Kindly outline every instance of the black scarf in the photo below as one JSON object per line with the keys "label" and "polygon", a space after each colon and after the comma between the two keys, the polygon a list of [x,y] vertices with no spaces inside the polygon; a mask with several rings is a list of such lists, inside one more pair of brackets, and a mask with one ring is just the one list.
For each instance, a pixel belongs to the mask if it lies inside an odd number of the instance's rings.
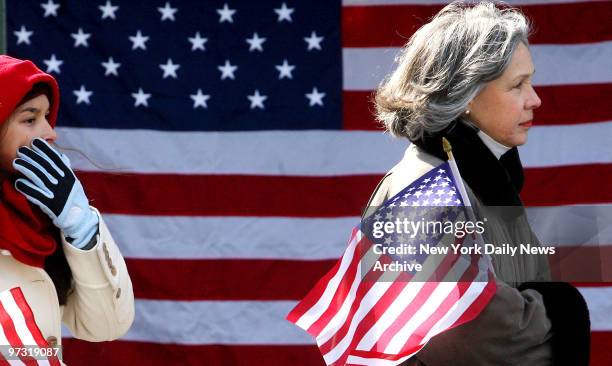
{"label": "black scarf", "polygon": [[443,151],[442,142],[442,137],[446,137],[452,145],[452,151],[462,177],[478,198],[487,206],[523,206],[519,194],[523,186],[524,180],[523,170],[517,148],[512,148],[498,160],[477,134],[478,130],[460,121],[456,120],[445,129],[435,134],[429,134],[421,139],[412,142],[430,154],[447,161],[447,154]]}

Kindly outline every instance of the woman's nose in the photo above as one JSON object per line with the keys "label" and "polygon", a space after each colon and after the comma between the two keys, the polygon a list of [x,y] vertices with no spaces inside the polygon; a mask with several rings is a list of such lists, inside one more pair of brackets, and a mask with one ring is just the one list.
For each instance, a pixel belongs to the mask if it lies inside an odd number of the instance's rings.
{"label": "woman's nose", "polygon": [[527,105],[528,109],[536,109],[540,107],[542,103],[533,86],[531,86],[531,94]]}

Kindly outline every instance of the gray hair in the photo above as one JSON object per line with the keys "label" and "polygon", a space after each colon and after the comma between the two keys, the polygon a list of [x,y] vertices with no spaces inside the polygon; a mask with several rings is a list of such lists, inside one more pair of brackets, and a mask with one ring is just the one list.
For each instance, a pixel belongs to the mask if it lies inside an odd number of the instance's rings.
{"label": "gray hair", "polygon": [[517,46],[521,42],[528,46],[530,27],[526,18],[519,10],[507,7],[497,8],[493,2],[484,1],[472,6],[463,2],[454,2],[446,6],[428,23],[415,32],[396,59],[397,69],[382,82],[375,95],[377,117],[393,136],[406,137],[413,141],[422,138],[425,133],[434,133],[442,130],[457,118],[462,118],[469,102],[482,90],[486,83],[499,77],[507,67]]}

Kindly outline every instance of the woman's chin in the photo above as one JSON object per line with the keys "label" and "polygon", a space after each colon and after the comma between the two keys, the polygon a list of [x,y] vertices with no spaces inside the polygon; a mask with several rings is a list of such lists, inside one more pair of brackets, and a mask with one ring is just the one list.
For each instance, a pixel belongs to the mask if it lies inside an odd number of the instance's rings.
{"label": "woman's chin", "polygon": [[523,132],[525,133],[521,133],[514,136],[505,143],[503,144],[511,148],[520,146],[526,144],[528,139],[527,131]]}

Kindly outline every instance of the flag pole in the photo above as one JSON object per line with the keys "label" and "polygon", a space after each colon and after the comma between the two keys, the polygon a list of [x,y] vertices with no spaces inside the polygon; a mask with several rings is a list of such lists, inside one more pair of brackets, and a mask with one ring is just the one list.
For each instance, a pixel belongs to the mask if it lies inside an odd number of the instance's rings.
{"label": "flag pole", "polygon": [[[476,222],[476,218],[466,190],[457,165],[452,153],[452,147],[449,141],[444,137],[442,137],[443,150],[447,153],[449,165],[454,179],[467,212],[468,218],[471,222]],[[480,246],[482,251],[484,255],[488,256],[488,263],[491,271],[495,276],[495,272],[492,263],[491,257],[487,254],[484,254],[484,243],[482,235],[476,233],[476,243]]]}

